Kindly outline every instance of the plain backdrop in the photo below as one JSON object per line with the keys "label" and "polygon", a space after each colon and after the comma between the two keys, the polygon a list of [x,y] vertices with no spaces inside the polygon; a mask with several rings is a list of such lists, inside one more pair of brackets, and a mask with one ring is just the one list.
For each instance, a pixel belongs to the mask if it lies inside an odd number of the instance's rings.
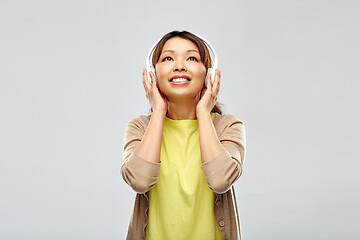
{"label": "plain backdrop", "polygon": [[172,30],[188,30],[206,38],[217,51],[222,77],[219,100],[225,107],[225,113],[233,114],[244,122],[247,135],[247,152],[243,175],[235,184],[240,214],[243,239],[248,240],[310,240],[360,239],[359,155],[355,153],[359,147],[360,139],[359,123],[360,37],[360,1],[304,0],[177,1],[53,0],[0,0],[0,239],[8,240],[17,239],[55,240],[76,239],[124,239],[133,204],[135,193],[123,180],[119,172],[122,161],[122,148],[125,126],[130,119],[149,112],[150,106],[146,98],[142,84],[141,73],[148,50],[161,36]]}

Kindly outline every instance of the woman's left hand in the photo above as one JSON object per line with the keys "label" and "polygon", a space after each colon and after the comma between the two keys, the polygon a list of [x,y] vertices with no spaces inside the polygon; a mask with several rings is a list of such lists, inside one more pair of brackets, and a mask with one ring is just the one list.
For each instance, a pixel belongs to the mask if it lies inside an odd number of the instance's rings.
{"label": "woman's left hand", "polygon": [[201,94],[200,99],[196,107],[196,112],[197,116],[198,114],[203,112],[210,113],[213,108],[217,102],[217,98],[219,90],[220,85],[221,71],[218,69],[215,70],[214,84],[212,84],[211,79],[211,74],[209,73],[207,77],[207,85],[202,89],[202,93]]}

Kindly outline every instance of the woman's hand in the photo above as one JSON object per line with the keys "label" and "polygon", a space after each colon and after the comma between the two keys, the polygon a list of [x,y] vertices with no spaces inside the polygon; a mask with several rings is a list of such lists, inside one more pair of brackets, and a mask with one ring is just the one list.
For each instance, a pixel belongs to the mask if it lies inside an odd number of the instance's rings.
{"label": "woman's hand", "polygon": [[168,102],[166,96],[162,94],[157,85],[156,79],[154,74],[151,72],[149,73],[151,78],[151,85],[148,80],[147,70],[143,68],[143,82],[144,88],[146,92],[146,95],[153,110],[153,112],[158,111],[162,112],[166,114],[168,107]]}
{"label": "woman's hand", "polygon": [[219,90],[220,85],[221,71],[218,69],[216,69],[215,72],[214,84],[212,84],[211,79],[211,74],[209,73],[207,77],[207,85],[202,89],[202,93],[201,94],[200,99],[196,107],[196,115],[197,115],[203,112],[210,113],[213,108],[217,102],[217,98]]}

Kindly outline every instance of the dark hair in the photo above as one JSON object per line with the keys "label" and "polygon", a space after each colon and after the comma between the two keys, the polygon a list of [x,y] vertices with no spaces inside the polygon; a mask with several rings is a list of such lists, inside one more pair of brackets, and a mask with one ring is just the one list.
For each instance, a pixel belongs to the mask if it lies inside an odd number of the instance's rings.
{"label": "dark hair", "polygon": [[[185,31],[172,31],[163,36],[157,44],[154,51],[152,58],[152,63],[154,67],[157,62],[158,62],[162,51],[163,47],[168,40],[175,37],[178,37],[192,41],[197,47],[199,50],[201,61],[207,69],[211,67],[211,57],[208,49],[202,39],[201,39],[197,36],[189,32]],[[218,101],[213,108],[211,112],[220,113],[218,114],[223,114],[221,105]],[[151,107],[151,111],[152,113],[152,109]]]}

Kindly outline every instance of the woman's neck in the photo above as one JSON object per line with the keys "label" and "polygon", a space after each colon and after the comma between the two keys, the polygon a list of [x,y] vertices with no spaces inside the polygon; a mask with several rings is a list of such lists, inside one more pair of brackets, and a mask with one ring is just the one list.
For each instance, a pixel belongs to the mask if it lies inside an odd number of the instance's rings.
{"label": "woman's neck", "polygon": [[197,119],[196,112],[196,103],[192,101],[182,101],[178,102],[168,102],[168,108],[167,117],[174,120],[195,120]]}

